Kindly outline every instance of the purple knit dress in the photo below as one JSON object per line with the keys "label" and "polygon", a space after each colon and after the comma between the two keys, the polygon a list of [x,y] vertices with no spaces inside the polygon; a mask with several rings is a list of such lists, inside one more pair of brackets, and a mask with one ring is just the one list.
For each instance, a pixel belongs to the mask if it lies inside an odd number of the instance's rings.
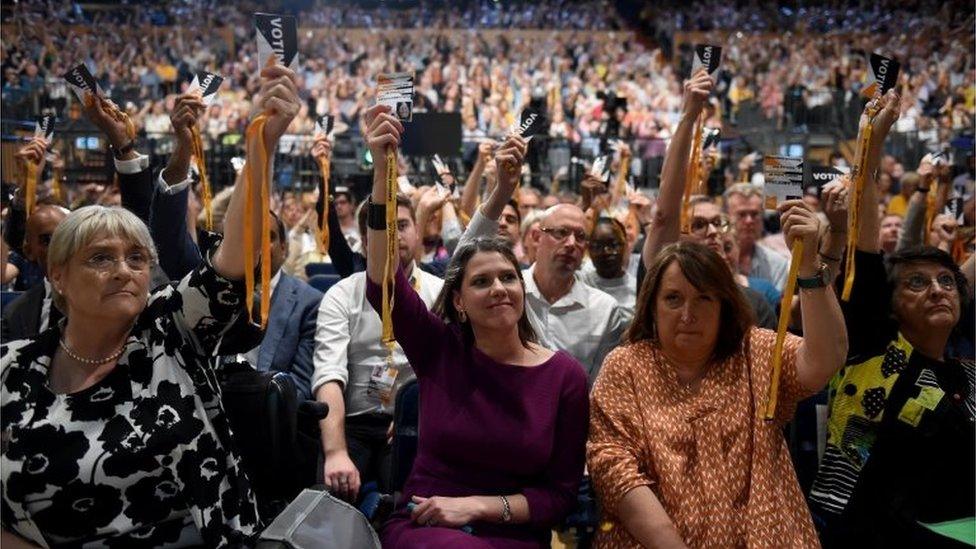
{"label": "purple knit dress", "polygon": [[[588,421],[588,398],[587,379],[581,364],[561,350],[540,366],[526,367],[498,363],[476,349],[470,337],[465,337],[456,325],[447,324],[430,312],[400,271],[396,279],[393,315],[394,332],[420,382],[419,451],[393,516],[381,529],[383,547],[410,547],[537,548],[550,546],[551,529],[573,510],[583,472]],[[457,529],[412,524],[406,506],[412,495],[453,497],[522,494],[528,499],[531,522],[517,525],[474,523],[470,534]],[[366,297],[376,310],[381,312],[381,287],[368,280]]]}

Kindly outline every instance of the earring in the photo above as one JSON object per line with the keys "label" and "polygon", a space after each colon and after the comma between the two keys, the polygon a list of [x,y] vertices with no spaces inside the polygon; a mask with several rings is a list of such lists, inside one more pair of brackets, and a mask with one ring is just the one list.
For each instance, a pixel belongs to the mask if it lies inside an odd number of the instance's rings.
{"label": "earring", "polygon": [[467,316],[465,312],[466,311],[460,310],[458,312],[458,316],[461,323],[463,323],[467,322]]}

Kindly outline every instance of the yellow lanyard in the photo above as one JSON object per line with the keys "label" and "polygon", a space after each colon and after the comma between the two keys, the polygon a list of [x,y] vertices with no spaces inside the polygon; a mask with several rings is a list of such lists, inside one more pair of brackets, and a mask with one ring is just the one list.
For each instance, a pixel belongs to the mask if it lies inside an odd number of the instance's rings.
{"label": "yellow lanyard", "polygon": [[867,159],[870,151],[873,128],[873,117],[875,112],[868,111],[869,121],[865,127],[858,143],[856,167],[857,172],[853,182],[848,223],[848,235],[845,265],[845,278],[841,298],[844,302],[849,300],[855,276],[855,266],[854,259],[859,233],[859,214],[865,182],[867,175]]}
{"label": "yellow lanyard", "polygon": [[772,358],[772,367],[770,384],[764,417],[765,420],[772,420],[775,416],[781,370],[782,353],[790,317],[798,270],[803,252],[803,240],[795,239],[791,247],[791,261],[788,274],[788,278],[782,295],[776,336]]}
{"label": "yellow lanyard", "polygon": [[268,118],[266,114],[260,114],[250,123],[246,131],[246,162],[244,176],[245,191],[244,234],[245,280],[246,291],[245,302],[250,319],[254,319],[253,298],[255,284],[254,273],[255,258],[254,253],[253,215],[254,211],[253,184],[260,184],[260,200],[262,209],[261,224],[261,283],[260,324],[262,329],[266,328],[270,305],[270,213],[269,164],[268,160],[269,154],[263,141],[264,128]]}
{"label": "yellow lanyard", "polygon": [[62,174],[60,169],[53,169],[52,180],[52,190],[56,200],[61,204],[66,204],[66,198],[61,180]]}
{"label": "yellow lanyard", "polygon": [[701,153],[701,137],[703,129],[704,120],[704,116],[700,115],[696,122],[695,130],[693,136],[690,162],[688,166],[687,177],[685,184],[683,201],[681,213],[681,233],[688,234],[691,230],[691,221],[690,200],[693,190],[697,186],[699,168]]}
{"label": "yellow lanyard", "polygon": [[202,199],[205,215],[205,229],[208,231],[213,231],[213,223],[212,192],[207,174],[206,165],[200,132],[196,126],[191,127],[193,154],[195,158],[195,163],[199,172]]}
{"label": "yellow lanyard", "polygon": [[319,219],[318,228],[318,234],[316,240],[317,246],[321,254],[327,254],[330,243],[330,235],[328,223],[329,215],[329,205],[331,198],[329,194],[330,162],[326,157],[320,157],[318,161],[322,178],[320,194],[323,198],[323,208],[322,215]]}
{"label": "yellow lanyard", "polygon": [[393,329],[392,312],[394,301],[395,270],[398,263],[397,206],[396,200],[398,189],[396,153],[391,147],[387,152],[386,159],[386,202],[385,206],[386,220],[386,253],[382,291],[382,342],[387,348],[387,360],[389,365],[393,366],[393,352],[395,344],[395,338]]}

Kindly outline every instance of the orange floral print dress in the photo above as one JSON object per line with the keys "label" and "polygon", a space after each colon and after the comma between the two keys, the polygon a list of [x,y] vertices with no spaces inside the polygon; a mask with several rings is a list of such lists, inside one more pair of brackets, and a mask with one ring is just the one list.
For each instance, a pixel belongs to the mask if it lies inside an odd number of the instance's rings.
{"label": "orange floral print dress", "polygon": [[676,374],[657,347],[648,341],[619,347],[607,357],[592,392],[587,458],[589,473],[601,502],[603,515],[596,546],[610,548],[640,547],[615,516],[622,497],[637,486],[648,486],[657,497],[687,545],[698,548],[777,548],[820,547],[811,517],[797,481],[782,431],[792,416],[797,402],[810,394],[799,383],[796,373],[797,352],[802,339],[788,334],[785,344],[776,419],[768,423],[760,417],[767,399],[775,332],[754,327],[746,336],[740,353],[710,368],[696,393],[679,384]]}

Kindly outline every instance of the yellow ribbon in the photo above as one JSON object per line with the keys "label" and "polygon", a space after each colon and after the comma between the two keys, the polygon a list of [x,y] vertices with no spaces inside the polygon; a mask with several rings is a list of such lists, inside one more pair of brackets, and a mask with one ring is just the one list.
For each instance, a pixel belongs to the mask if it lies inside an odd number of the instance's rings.
{"label": "yellow ribbon", "polygon": [[[263,141],[263,132],[268,116],[261,113],[248,126],[246,132],[246,164],[244,174],[245,195],[244,232],[245,283],[246,289],[245,302],[249,318],[254,319],[253,296],[255,286],[254,267],[255,263],[254,250],[253,216],[254,208],[253,187],[255,176],[260,187],[260,200],[262,209],[261,224],[261,313],[260,323],[262,330],[266,327],[269,314],[270,300],[270,217],[269,161],[269,153]],[[256,177],[252,172],[257,171]]]}
{"label": "yellow ribbon", "polygon": [[52,172],[52,189],[55,199],[62,205],[66,204],[66,199],[61,179],[62,175],[61,170],[53,167]]}
{"label": "yellow ribbon", "polygon": [[395,342],[392,317],[392,309],[394,302],[393,292],[395,283],[395,276],[398,260],[397,213],[397,205],[396,201],[398,189],[396,153],[392,147],[387,150],[386,161],[386,201],[385,205],[386,221],[386,253],[382,292],[382,343],[388,348],[387,362],[392,365]]}
{"label": "yellow ribbon", "polygon": [[616,193],[618,197],[624,196],[627,178],[630,168],[631,157],[622,155],[616,182]]}
{"label": "yellow ribbon", "polygon": [[764,417],[765,420],[772,420],[775,416],[781,372],[782,353],[791,312],[792,301],[803,250],[803,240],[796,239],[791,246],[791,262],[785,287],[782,296],[776,336],[772,358],[772,368],[770,384]]}
{"label": "yellow ribbon", "polygon": [[[857,148],[855,165],[857,172],[853,182],[853,186],[849,208],[847,248],[845,254],[845,277],[841,297],[844,302],[849,300],[855,276],[855,266],[854,259],[859,233],[859,214],[865,182],[867,175],[867,162],[870,149],[873,130],[873,120],[869,120],[860,137]],[[869,118],[873,118],[874,112],[868,111]]]}
{"label": "yellow ribbon", "polygon": [[699,166],[701,154],[701,137],[703,129],[704,120],[704,116],[700,115],[697,120],[693,136],[691,154],[685,185],[681,214],[681,233],[688,234],[691,230],[691,221],[690,200],[693,190],[697,185]]}
{"label": "yellow ribbon", "polygon": [[39,175],[39,166],[29,160],[25,162],[25,179],[26,177],[25,191],[26,215],[30,216],[35,206],[36,202],[37,187]]}
{"label": "yellow ribbon", "polygon": [[325,156],[318,158],[318,162],[320,169],[322,178],[320,194],[323,198],[323,208],[322,215],[319,219],[318,228],[318,234],[316,240],[317,246],[321,254],[327,254],[330,243],[330,236],[328,222],[330,197],[329,192],[330,162]]}
{"label": "yellow ribbon", "polygon": [[207,174],[206,165],[201,136],[198,128],[194,126],[191,128],[193,153],[199,174],[203,205],[205,213],[205,229],[208,231],[213,231],[213,220],[212,191]]}
{"label": "yellow ribbon", "polygon": [[129,139],[135,139],[136,135],[136,129],[128,114],[122,111],[111,101],[102,97],[97,97],[90,92],[85,95],[84,102],[87,108],[91,108],[96,100],[100,101],[102,106],[106,113],[118,122],[124,123],[126,130],[126,134]]}

